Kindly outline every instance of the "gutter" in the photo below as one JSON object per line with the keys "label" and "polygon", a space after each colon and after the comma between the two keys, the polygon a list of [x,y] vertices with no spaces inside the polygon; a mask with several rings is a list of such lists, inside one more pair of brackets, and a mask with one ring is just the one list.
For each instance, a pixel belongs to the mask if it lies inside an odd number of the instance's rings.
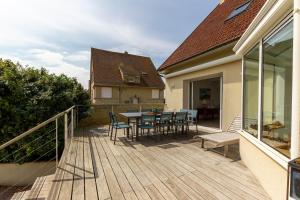
{"label": "gutter", "polygon": [[219,59],[209,62],[192,67],[176,72],[168,74],[165,75],[165,78],[170,78],[185,74],[190,73],[201,70],[213,67],[224,64],[236,61],[241,60],[241,57],[237,55],[232,55],[230,56],[229,56]]}

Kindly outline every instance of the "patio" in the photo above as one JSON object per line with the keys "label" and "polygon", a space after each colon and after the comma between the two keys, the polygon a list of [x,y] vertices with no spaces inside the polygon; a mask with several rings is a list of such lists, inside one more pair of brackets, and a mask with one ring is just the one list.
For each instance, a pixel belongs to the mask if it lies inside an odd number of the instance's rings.
{"label": "patio", "polygon": [[[107,136],[107,127],[98,127],[96,128],[82,129],[77,132],[77,136],[73,138],[69,151],[63,156],[61,165],[57,172],[52,185],[48,192],[50,193],[49,199],[167,199],[251,199],[270,199],[258,182],[246,167],[239,161],[234,161],[213,152],[202,150],[199,143],[186,136],[174,139],[171,137],[165,138],[161,141],[157,141],[149,138],[142,138],[139,143],[128,141],[121,131],[116,146]],[[235,157],[237,155],[233,154],[231,156]]]}

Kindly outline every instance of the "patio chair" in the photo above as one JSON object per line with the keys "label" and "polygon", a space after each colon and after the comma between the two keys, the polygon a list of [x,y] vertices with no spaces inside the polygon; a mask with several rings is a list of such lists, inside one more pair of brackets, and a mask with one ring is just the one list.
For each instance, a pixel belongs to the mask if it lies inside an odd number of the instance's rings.
{"label": "patio chair", "polygon": [[[116,141],[117,131],[117,130],[122,129],[124,130],[124,134],[125,134],[125,130],[127,130],[128,133],[130,129],[131,130],[132,138],[132,142],[133,140],[133,135],[132,126],[130,126],[130,125],[118,122],[117,116],[116,115],[112,113],[112,128],[115,128],[114,145]],[[112,135],[111,133],[110,139],[112,139]]]}
{"label": "patio chair", "polygon": [[143,136],[144,134],[144,130],[147,130],[147,137],[149,134],[151,129],[153,129],[155,131],[156,126],[156,122],[155,115],[151,114],[142,114],[141,118],[141,122],[138,126],[138,128],[140,128]]}
{"label": "patio chair", "polygon": [[241,129],[241,120],[240,116],[238,116],[234,118],[234,119],[231,123],[228,129],[224,132],[220,132],[204,135],[200,135],[194,136],[194,139],[201,139],[201,148],[204,148],[204,142],[207,141],[211,142],[213,146],[212,148],[223,147],[224,147],[224,156],[226,157],[228,153],[228,149],[229,145],[235,144],[239,143],[239,134],[237,131]]}
{"label": "patio chair", "polygon": [[163,112],[160,116],[159,120],[157,122],[157,127],[160,133],[161,133],[161,128],[163,129],[162,132],[163,135],[165,133],[165,129],[167,126],[167,136],[169,133],[169,131],[173,124],[171,123],[173,123],[172,118],[173,120],[173,112]]}
{"label": "patio chair", "polygon": [[189,113],[185,112],[176,112],[175,115],[173,122],[173,124],[175,127],[175,133],[177,133],[178,129],[178,127],[181,127],[181,131],[183,135],[184,131],[187,133],[187,114]]}
{"label": "patio chair", "polygon": [[198,112],[197,110],[181,109],[180,112],[188,112],[187,121],[188,125],[187,127],[187,131],[189,131],[189,127],[191,124],[196,126],[196,131],[198,135],[198,121],[197,117],[198,119],[197,115],[198,117]]}
{"label": "patio chair", "polygon": [[[114,115],[114,113],[112,112],[107,113],[109,114],[109,124],[108,137],[109,135],[112,140],[113,128],[113,122],[112,115]],[[117,122],[120,124],[126,124],[123,122]]]}

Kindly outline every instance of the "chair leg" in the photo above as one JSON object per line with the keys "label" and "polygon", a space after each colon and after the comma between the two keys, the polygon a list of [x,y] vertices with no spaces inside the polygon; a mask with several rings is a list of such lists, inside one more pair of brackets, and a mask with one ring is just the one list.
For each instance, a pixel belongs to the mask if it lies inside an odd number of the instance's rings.
{"label": "chair leg", "polygon": [[134,136],[133,129],[132,127],[130,128],[132,137],[132,142],[134,140]]}
{"label": "chair leg", "polygon": [[112,140],[113,130],[113,125],[111,128],[110,136],[110,140]]}
{"label": "chair leg", "polygon": [[204,148],[204,139],[201,139],[201,148]]}
{"label": "chair leg", "polygon": [[198,121],[196,121],[196,131],[198,135]]}
{"label": "chair leg", "polygon": [[115,145],[117,133],[117,127],[115,130],[114,143]]}
{"label": "chair leg", "polygon": [[110,134],[111,124],[109,124],[108,137]]}

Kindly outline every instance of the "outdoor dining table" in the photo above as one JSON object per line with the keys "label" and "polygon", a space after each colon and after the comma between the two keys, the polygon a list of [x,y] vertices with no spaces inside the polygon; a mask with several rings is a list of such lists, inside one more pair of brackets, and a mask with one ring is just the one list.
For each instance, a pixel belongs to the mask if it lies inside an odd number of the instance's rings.
{"label": "outdoor dining table", "polygon": [[126,118],[127,118],[128,122],[129,125],[130,119],[135,119],[137,124],[136,125],[136,140],[139,140],[139,132],[138,134],[139,130],[138,127],[139,121],[143,113],[144,112],[123,112],[125,113],[120,113],[118,114]]}
{"label": "outdoor dining table", "polygon": [[152,112],[123,112],[125,113],[120,113],[118,114],[126,118],[127,118],[128,123],[129,125],[130,119],[135,119],[136,121],[136,140],[139,140],[139,129],[138,125],[141,118],[142,114],[149,114],[151,113],[152,115]]}

